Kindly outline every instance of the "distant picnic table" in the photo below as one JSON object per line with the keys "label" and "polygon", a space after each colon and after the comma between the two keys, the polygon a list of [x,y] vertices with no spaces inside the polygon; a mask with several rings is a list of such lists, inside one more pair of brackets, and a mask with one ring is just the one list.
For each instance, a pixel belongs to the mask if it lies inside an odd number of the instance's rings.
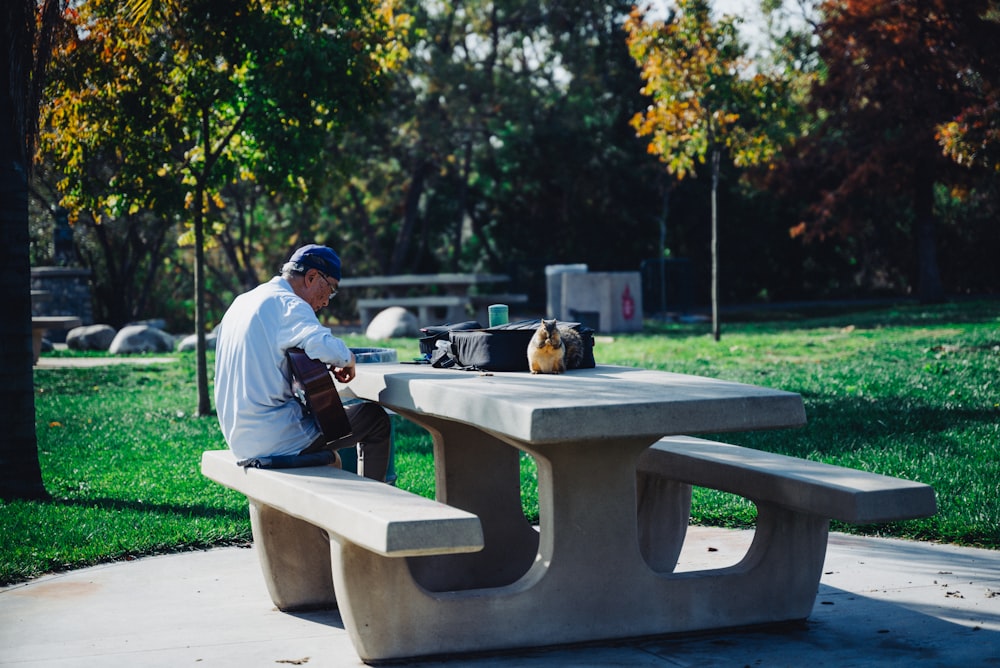
{"label": "distant picnic table", "polygon": [[340,281],[340,288],[364,290],[366,294],[357,300],[362,328],[367,328],[375,314],[380,310],[394,306],[415,310],[422,325],[437,324],[444,322],[459,322],[468,319],[470,312],[477,312],[477,319],[490,303],[526,303],[526,295],[489,294],[481,290],[482,286],[509,283],[510,276],[503,274],[465,273],[437,273],[433,274],[405,274],[346,278]]}

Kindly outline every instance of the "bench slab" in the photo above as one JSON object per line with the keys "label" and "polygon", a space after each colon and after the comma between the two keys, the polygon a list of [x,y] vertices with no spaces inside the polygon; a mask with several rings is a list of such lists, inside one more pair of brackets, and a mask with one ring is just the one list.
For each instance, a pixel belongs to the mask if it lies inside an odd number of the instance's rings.
{"label": "bench slab", "polygon": [[769,503],[802,512],[855,524],[882,523],[931,516],[936,513],[936,502],[933,488],[926,484],[758,450],[687,436],[662,438],[640,457],[638,470],[685,483],[735,493],[757,503]]}
{"label": "bench slab", "polygon": [[370,308],[382,308],[394,306],[411,307],[459,306],[468,303],[468,298],[454,295],[436,296],[400,297],[370,298],[358,299],[358,305]]}
{"label": "bench slab", "polygon": [[328,466],[291,469],[245,469],[237,465],[235,456],[228,450],[204,452],[202,462],[202,473],[220,484],[240,492],[252,500],[331,533],[344,540],[382,555],[395,557],[472,552],[482,549],[483,539],[479,518],[473,514],[411,493],[401,489]]}

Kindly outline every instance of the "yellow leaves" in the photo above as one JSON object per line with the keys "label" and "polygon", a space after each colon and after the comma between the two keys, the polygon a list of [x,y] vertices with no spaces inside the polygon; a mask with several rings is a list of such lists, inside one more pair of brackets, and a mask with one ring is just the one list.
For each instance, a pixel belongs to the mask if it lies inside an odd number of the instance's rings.
{"label": "yellow leaves", "polygon": [[197,144],[188,149],[184,154],[184,160],[191,164],[199,163],[204,161],[205,151],[203,145]]}
{"label": "yellow leaves", "polygon": [[[178,246],[182,248],[194,247],[196,244],[196,236],[193,222],[185,222],[183,231],[178,235],[177,242]],[[209,235],[204,238],[204,245],[205,249],[217,248],[219,244],[215,236]],[[225,229],[224,223],[218,222],[213,222],[210,227],[210,231],[217,234]]]}
{"label": "yellow leaves", "polygon": [[625,23],[628,51],[639,67],[644,84],[641,92],[653,101],[646,110],[633,116],[630,123],[639,136],[650,136],[649,152],[658,155],[671,173],[682,179],[694,170],[696,163],[703,163],[708,152],[724,146],[739,166],[748,165],[769,159],[777,150],[763,129],[752,129],[752,112],[745,113],[746,101],[766,98],[759,92],[771,84],[765,77],[743,77],[745,47],[739,43],[732,20],[712,22],[706,0],[676,0],[677,10],[671,13],[667,23],[657,21],[647,22],[641,10],[633,9]]}
{"label": "yellow leaves", "polygon": [[942,149],[942,153],[960,165],[970,167],[976,163],[980,156],[982,146],[978,146],[968,139],[970,129],[967,123],[958,122],[954,120],[937,126],[935,137]]}
{"label": "yellow leaves", "polygon": [[730,125],[735,123],[740,119],[740,114],[721,110],[713,113],[713,118],[718,122],[720,126]]}
{"label": "yellow leaves", "polygon": [[966,201],[970,195],[970,191],[967,185],[955,185],[950,189],[949,194],[951,198],[959,202]]}

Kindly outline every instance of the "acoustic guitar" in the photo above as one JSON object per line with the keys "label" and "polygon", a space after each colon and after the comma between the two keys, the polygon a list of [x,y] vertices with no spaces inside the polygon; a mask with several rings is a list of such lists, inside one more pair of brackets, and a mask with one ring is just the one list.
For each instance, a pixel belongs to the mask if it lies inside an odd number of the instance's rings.
{"label": "acoustic guitar", "polygon": [[291,388],[294,395],[303,406],[305,413],[313,415],[327,443],[333,442],[352,433],[352,429],[329,369],[326,364],[311,358],[300,348],[289,348],[286,352],[292,375]]}

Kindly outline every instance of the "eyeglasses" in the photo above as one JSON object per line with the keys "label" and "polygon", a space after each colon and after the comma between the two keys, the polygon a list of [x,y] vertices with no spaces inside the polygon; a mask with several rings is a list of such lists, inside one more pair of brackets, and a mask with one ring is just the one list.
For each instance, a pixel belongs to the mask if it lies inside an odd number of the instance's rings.
{"label": "eyeglasses", "polygon": [[335,297],[339,292],[338,288],[332,285],[329,280],[327,276],[321,272],[317,272],[327,285],[331,292],[330,297],[331,299]]}

